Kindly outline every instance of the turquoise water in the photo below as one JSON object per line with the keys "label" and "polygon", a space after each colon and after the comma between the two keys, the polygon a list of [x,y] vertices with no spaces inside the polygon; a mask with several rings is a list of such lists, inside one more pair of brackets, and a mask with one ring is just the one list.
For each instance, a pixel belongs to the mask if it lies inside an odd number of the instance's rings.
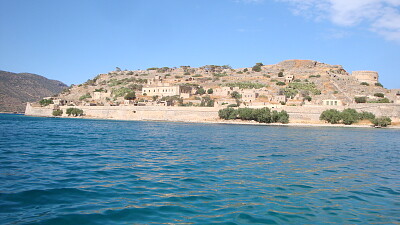
{"label": "turquoise water", "polygon": [[180,123],[112,121],[24,117],[16,115],[0,115],[0,224],[317,224],[400,224],[400,131],[387,129],[320,128],[299,128],[260,126],[192,124]]}

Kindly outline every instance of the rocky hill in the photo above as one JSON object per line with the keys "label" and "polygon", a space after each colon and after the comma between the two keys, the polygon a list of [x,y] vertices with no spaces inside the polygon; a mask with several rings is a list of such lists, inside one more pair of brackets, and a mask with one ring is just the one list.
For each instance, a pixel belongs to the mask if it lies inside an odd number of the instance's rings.
{"label": "rocky hill", "polygon": [[94,78],[82,84],[73,86],[56,97],[69,105],[117,105],[122,104],[155,105],[167,104],[185,106],[217,106],[237,104],[258,107],[274,104],[299,105],[347,105],[356,102],[357,97],[369,102],[394,102],[398,101],[399,94],[385,88],[378,82],[378,73],[371,71],[358,71],[358,73],[349,73],[341,65],[331,65],[311,60],[286,60],[277,64],[271,65],[265,65],[258,63],[251,67],[234,69],[229,66],[208,65],[197,68],[188,66],[153,68],[131,71],[118,69],[105,74],[100,74]]}
{"label": "rocky hill", "polygon": [[0,71],[0,112],[24,112],[26,106],[26,102],[30,102],[37,101],[44,97],[48,96],[52,96],[60,93],[64,89],[68,86],[59,81],[55,80],[51,80],[39,75],[27,73],[15,73],[3,71]]}

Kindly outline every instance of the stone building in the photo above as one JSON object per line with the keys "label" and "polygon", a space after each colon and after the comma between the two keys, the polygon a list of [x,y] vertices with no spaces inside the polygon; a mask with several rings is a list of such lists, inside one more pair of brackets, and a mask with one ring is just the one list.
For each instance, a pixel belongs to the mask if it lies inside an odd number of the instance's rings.
{"label": "stone building", "polygon": [[166,84],[165,84],[161,86],[147,87],[143,87],[142,89],[142,93],[143,95],[152,96],[160,96],[158,97],[169,96],[180,95],[180,87],[178,86],[170,86]]}
{"label": "stone building", "polygon": [[364,82],[372,84],[380,82],[378,80],[379,77],[378,72],[372,71],[353,71],[352,74],[355,78],[361,82]]}
{"label": "stone building", "polygon": [[111,97],[111,93],[109,92],[102,92],[97,91],[93,92],[93,100],[104,100]]}
{"label": "stone building", "polygon": [[294,76],[292,75],[286,75],[285,77],[285,81],[286,83],[290,83],[294,80]]}
{"label": "stone building", "polygon": [[333,106],[342,106],[343,104],[341,100],[333,99],[325,99],[327,100],[322,100],[322,105]]}

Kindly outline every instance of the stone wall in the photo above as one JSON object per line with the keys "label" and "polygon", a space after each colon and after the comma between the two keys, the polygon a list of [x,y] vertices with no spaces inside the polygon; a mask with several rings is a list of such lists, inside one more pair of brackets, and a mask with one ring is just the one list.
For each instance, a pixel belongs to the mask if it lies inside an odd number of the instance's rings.
{"label": "stone wall", "polygon": [[352,74],[355,78],[361,82],[366,82],[372,84],[380,82],[377,80],[379,79],[378,72],[372,71],[353,71]]}
{"label": "stone wall", "polygon": [[[214,121],[218,120],[218,110],[226,107],[181,107],[159,106],[79,106],[84,112],[85,118],[104,119],[129,120],[147,120],[197,122],[201,122]],[[284,110],[288,112],[291,122],[320,122],[319,119],[320,114],[325,110],[333,108],[341,111],[347,108],[353,108],[360,112],[362,111],[371,112],[378,116],[388,116],[395,122],[400,121],[400,104],[354,104],[347,106],[329,106],[315,105],[295,106],[277,105],[277,108],[271,110],[279,111]],[[47,117],[52,116],[53,109],[50,107],[33,107],[28,103],[25,114],[29,116],[43,116]],[[67,108],[71,106],[63,106],[59,108],[64,110],[63,117],[68,117],[65,113]]]}

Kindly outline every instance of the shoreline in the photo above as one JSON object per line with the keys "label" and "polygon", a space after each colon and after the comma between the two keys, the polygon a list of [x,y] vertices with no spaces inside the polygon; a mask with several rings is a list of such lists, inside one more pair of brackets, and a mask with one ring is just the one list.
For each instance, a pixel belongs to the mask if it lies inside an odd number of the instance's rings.
{"label": "shoreline", "polygon": [[[154,122],[162,122],[181,123],[185,123],[208,124],[214,124],[237,125],[244,125],[267,126],[290,127],[311,127],[315,128],[319,127],[324,128],[372,128],[370,129],[376,128],[371,125],[361,124],[354,124],[350,125],[340,124],[316,123],[303,123],[295,122],[286,124],[278,123],[260,123],[253,121],[226,120],[206,121],[181,120],[155,120],[157,119],[151,120],[147,119],[141,120],[124,119],[110,118],[98,118],[81,116],[79,117],[66,117],[44,116],[37,116],[21,114],[17,114],[32,117],[54,118],[67,119],[80,119],[95,120],[118,121],[131,121]],[[383,127],[380,129],[400,129],[400,126],[396,125],[391,125],[387,127]]]}

